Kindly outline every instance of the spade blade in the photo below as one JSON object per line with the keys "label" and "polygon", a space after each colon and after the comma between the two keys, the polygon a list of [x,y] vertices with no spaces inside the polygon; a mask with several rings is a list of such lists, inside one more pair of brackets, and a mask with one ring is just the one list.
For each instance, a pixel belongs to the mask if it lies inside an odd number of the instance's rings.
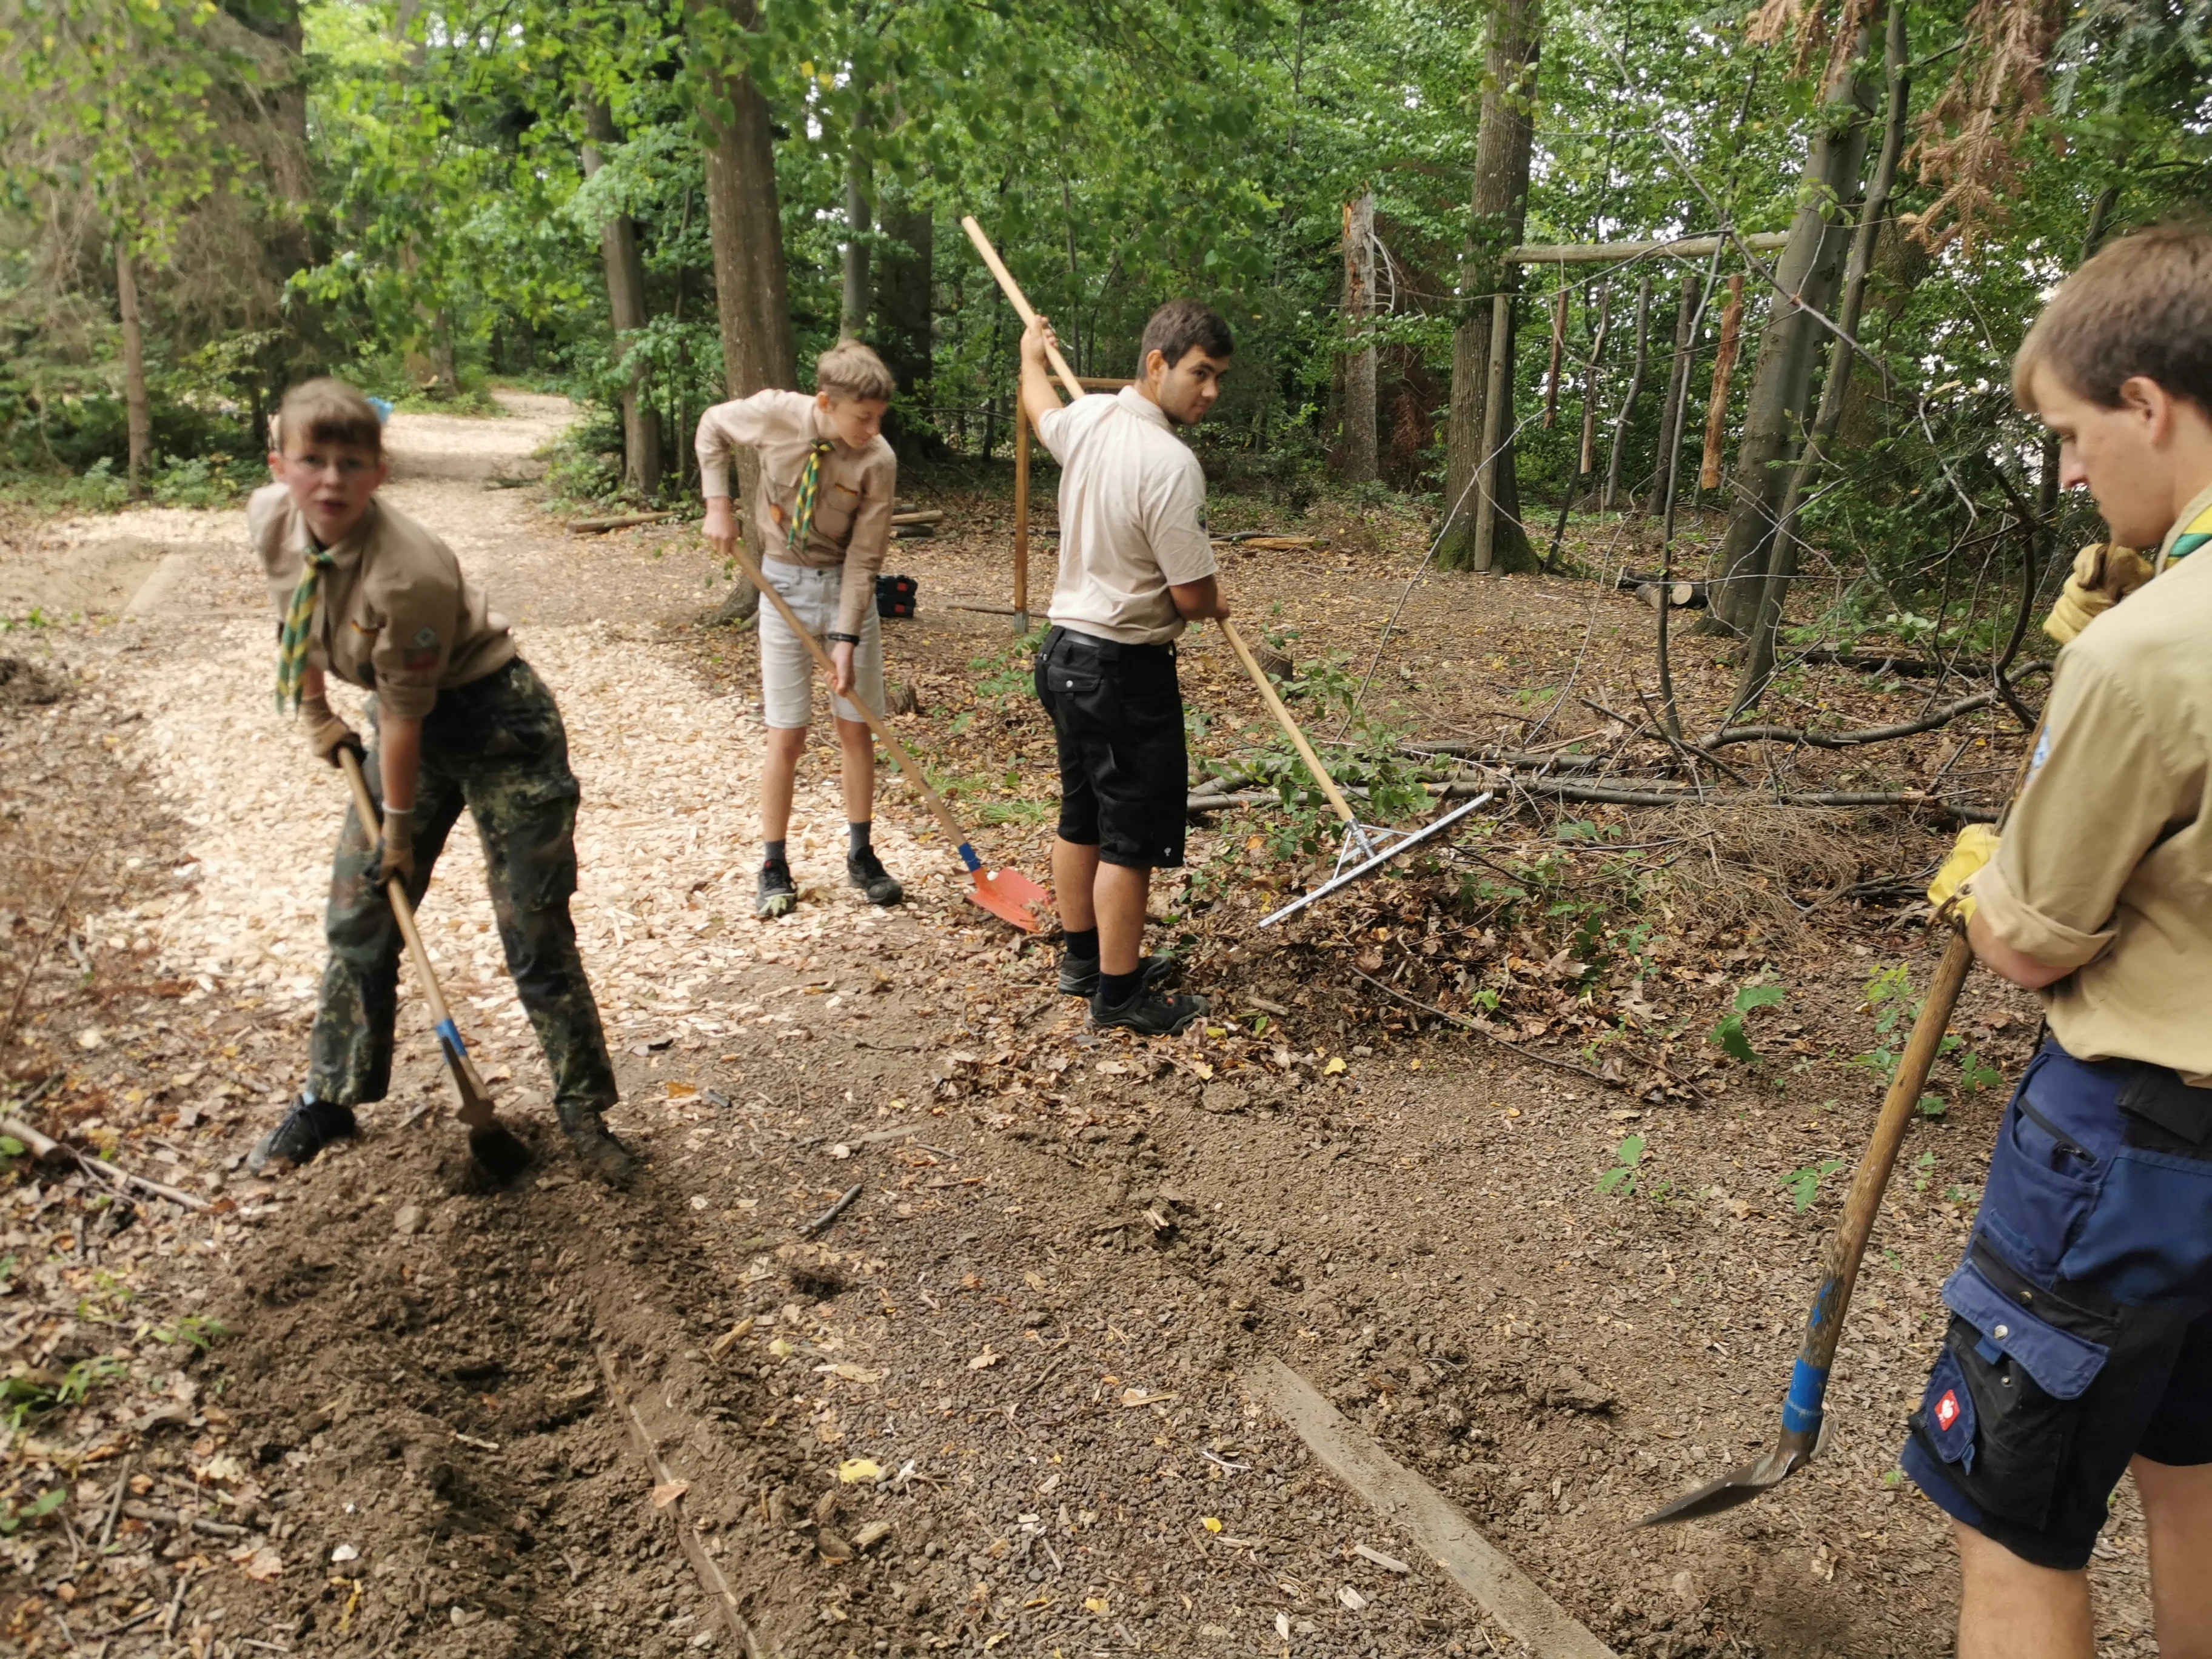
{"label": "spade blade", "polygon": [[976,903],[1023,932],[1036,933],[1042,927],[1042,913],[1051,906],[1049,890],[1011,868],[993,871],[978,870],[974,872],[971,896]]}
{"label": "spade blade", "polygon": [[1718,1514],[1754,1498],[1777,1485],[1809,1459],[1810,1450],[1804,1436],[1785,1432],[1780,1443],[1755,1462],[1742,1466],[1653,1511],[1637,1523],[1639,1527],[1675,1523]]}

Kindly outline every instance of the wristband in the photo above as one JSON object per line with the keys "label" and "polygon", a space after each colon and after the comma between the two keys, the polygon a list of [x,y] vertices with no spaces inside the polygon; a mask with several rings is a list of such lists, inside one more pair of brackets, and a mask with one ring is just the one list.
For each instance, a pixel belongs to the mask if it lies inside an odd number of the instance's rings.
{"label": "wristband", "polygon": [[858,635],[838,632],[830,632],[824,636],[830,643],[842,643],[856,646],[860,642]]}

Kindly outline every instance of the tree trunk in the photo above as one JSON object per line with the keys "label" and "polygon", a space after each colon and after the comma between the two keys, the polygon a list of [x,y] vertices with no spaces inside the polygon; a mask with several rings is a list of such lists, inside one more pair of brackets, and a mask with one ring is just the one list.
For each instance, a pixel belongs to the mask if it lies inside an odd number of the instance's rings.
{"label": "tree trunk", "polygon": [[[426,315],[418,313],[416,326],[402,344],[404,371],[411,390],[439,396],[451,396],[457,389],[449,316],[442,308],[432,307]],[[415,21],[423,8],[423,0],[399,0],[395,10],[393,36],[410,75],[420,70],[427,59],[427,45]],[[419,258],[411,237],[399,246],[399,264],[412,289],[419,267]]]}
{"label": "tree trunk", "polygon": [[1743,304],[1744,276],[1738,272],[1729,278],[1727,301],[1722,319],[1709,396],[1708,417],[1699,476],[1700,489],[1717,489],[1721,483],[1725,456],[1726,417],[1729,385],[1740,344]]}
{"label": "tree trunk", "polygon": [[1641,394],[1649,362],[1649,331],[1652,283],[1648,274],[1639,281],[1636,313],[1634,355],[1631,375],[1613,427],[1606,479],[1600,503],[1601,511],[1612,511],[1619,493],[1623,471],[1626,435]]}
{"label": "tree trunk", "polygon": [[[1750,623],[1739,683],[1723,726],[1761,696],[1774,668],[1777,638],[1798,554],[1797,518],[1808,489],[1839,426],[1859,354],[1840,337],[1833,339],[1826,384],[1802,454],[1788,474],[1765,580]],[[1905,5],[1898,0],[1888,17],[1885,52],[1887,104],[1883,144],[1851,243],[1836,321],[1843,337],[1856,337],[1869,275],[1906,138],[1910,84]]]}
{"label": "tree trunk", "polygon": [[1762,333],[1734,474],[1730,518],[1715,564],[1720,575],[1711,591],[1711,609],[1698,632],[1742,635],[1750,631],[1763,596],[1775,532],[1789,482],[1791,443],[1808,416],[1819,343],[1830,336],[1809,313],[1831,310],[1849,232],[1849,207],[1856,196],[1867,146],[1867,118],[1876,95],[1869,74],[1868,28],[1881,12],[1877,5],[1860,28],[1851,54],[1825,90],[1801,181],[1799,204],[1788,245],[1777,263],[1770,315]]}
{"label": "tree trunk", "polygon": [[[726,386],[733,398],[768,387],[797,389],[796,352],[767,103],[747,74],[726,68],[708,78],[705,179]],[[740,532],[750,534],[750,505],[757,486],[757,459],[750,449],[740,448],[736,454]],[[741,576],[713,620],[725,624],[748,618],[758,609],[758,592]],[[737,27],[750,29],[757,21],[754,0],[724,0],[724,14]],[[710,0],[697,0],[699,11],[711,9]]]}
{"label": "tree trunk", "polygon": [[[909,401],[926,398],[933,371],[933,217],[929,210],[908,199],[884,210],[882,251],[876,285],[877,332],[880,353]],[[886,434],[902,459],[940,457],[945,447],[924,412],[911,403],[907,410],[892,411],[896,419],[886,422]]]}
{"label": "tree trunk", "polygon": [[1378,477],[1376,400],[1376,352],[1370,325],[1374,307],[1374,193],[1366,190],[1344,210],[1343,257],[1344,264],[1343,324],[1347,346],[1343,362],[1343,428],[1339,471],[1346,482],[1371,482]]}
{"label": "tree trunk", "polygon": [[[1491,298],[1518,280],[1503,255],[1523,237],[1534,130],[1532,94],[1540,43],[1540,0],[1489,0],[1487,52],[1471,207],[1471,235],[1456,289],[1462,318],[1455,330],[1448,420],[1445,499],[1451,520],[1440,541],[1437,562],[1443,568],[1465,568],[1474,556],[1473,485],[1485,458],[1480,453],[1490,382]],[[1525,568],[1533,557],[1520,518],[1511,422],[1501,410],[1496,430],[1507,434],[1494,464],[1495,562],[1505,568]],[[1512,385],[1510,356],[1504,383],[1510,399]]]}
{"label": "tree trunk", "polygon": [[[644,275],[635,222],[625,214],[611,215],[600,227],[600,243],[611,319],[619,350],[624,337],[647,326]],[[662,471],[661,438],[658,412],[653,403],[643,362],[634,363],[624,383],[622,399],[624,450],[623,488],[641,496],[651,496],[659,489]],[[599,145],[617,137],[610,114],[603,104],[586,99],[581,107],[587,138],[581,149],[581,164],[586,179],[596,175],[605,162]]]}
{"label": "tree trunk", "polygon": [[872,165],[860,142],[861,122],[857,116],[847,156],[845,196],[848,236],[842,250],[840,331],[842,337],[860,339],[867,326],[870,295],[870,257],[867,239],[872,228]]}
{"label": "tree trunk", "polygon": [[134,499],[143,493],[145,474],[150,467],[150,421],[143,329],[133,258],[118,235],[116,253],[116,272],[119,317],[123,338],[127,431],[127,477],[129,493]]}

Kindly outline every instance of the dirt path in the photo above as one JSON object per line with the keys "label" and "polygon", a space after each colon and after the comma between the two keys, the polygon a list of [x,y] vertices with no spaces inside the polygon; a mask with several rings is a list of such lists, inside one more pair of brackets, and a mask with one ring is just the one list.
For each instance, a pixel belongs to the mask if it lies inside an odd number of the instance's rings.
{"label": "dirt path", "polygon": [[[113,825],[113,894],[86,931],[109,1048],[70,1054],[74,988],[54,978],[24,1042],[68,1070],[56,1117],[225,1205],[215,1216],[164,1212],[152,1275],[173,1306],[218,1310],[234,1333],[207,1351],[137,1341],[131,1410],[94,1398],[44,1427],[75,1531],[19,1534],[7,1628],[33,1652],[61,1650],[59,1616],[114,1634],[112,1653],[191,1651],[602,1656],[738,1650],[698,1564],[726,1576],[757,1652],[1456,1656],[1511,1650],[1400,1532],[1328,1478],[1237,1379],[1240,1361],[1272,1351],[1454,1500],[1575,1616],[1624,1653],[1940,1654],[1954,1571],[1935,1513],[1891,1476],[1899,1426],[1938,1334],[1936,1289],[1962,1239],[1995,1107],[1970,1102],[1913,1145],[1839,1366],[1827,1453],[1771,1500],[1721,1520],[1655,1534],[1624,1529],[1660,1499],[1765,1442],[1834,1191],[1796,1208],[1778,1179],[1856,1147],[1874,1092],[1842,1066],[1849,1018],[1802,1031],[1799,1071],[1713,1085],[1710,1104],[1631,1102],[1453,1037],[1352,1029],[1279,945],[1243,944],[1199,964],[1226,1007],[1275,1012],[1165,1045],[1095,1039],[1048,983],[1046,958],[962,904],[924,823],[888,787],[879,839],[915,902],[878,915],[844,888],[832,773],[809,764],[793,842],[807,905],[774,927],[750,918],[757,720],[749,649],[690,629],[712,574],[686,533],[569,538],[507,488],[563,416],[557,400],[515,398],[507,420],[396,419],[392,500],[446,535],[562,702],[584,792],[578,923],[623,1077],[617,1127],[648,1152],[653,1178],[629,1199],[577,1182],[546,1122],[544,1073],[500,963],[475,846],[458,837],[423,915],[465,1030],[547,1156],[518,1192],[472,1194],[442,1109],[434,1048],[410,1012],[395,1091],[363,1139],[281,1183],[243,1179],[236,1160],[295,1083],[320,957],[319,917],[338,792],[268,708],[268,625],[237,514],[137,513],[119,527],[184,567],[150,615],[54,637],[81,690],[10,729],[15,755],[68,741],[113,771],[112,805],[57,794],[88,844]],[[1004,624],[939,614],[894,638],[894,677],[974,681]],[[905,550],[936,593],[994,596],[1004,538],[988,525],[968,540]],[[2108,1651],[2146,1650],[2137,1526],[2109,1540]],[[131,1237],[97,1215],[38,1270],[56,1297],[93,1285]],[[1864,946],[1791,959],[1792,1008],[1855,1005]],[[25,1312],[10,1337],[40,1366],[102,1351],[85,1320]],[[1978,981],[1961,1018],[1996,1058],[2021,1036],[2016,1006]],[[107,1552],[92,1549],[125,1455],[167,1521],[124,1518]],[[54,526],[41,546],[108,569],[116,523]],[[50,1180],[5,1240],[30,1250],[74,1197]],[[1628,1133],[1649,1144],[1639,1192],[1594,1190]],[[1495,587],[1439,597],[1514,648]],[[1533,589],[1569,641],[1584,596]],[[801,1230],[857,1182],[860,1200],[818,1240]],[[173,1431],[141,1425],[154,1397],[183,1403]],[[1702,1007],[1690,979],[1650,994]]]}

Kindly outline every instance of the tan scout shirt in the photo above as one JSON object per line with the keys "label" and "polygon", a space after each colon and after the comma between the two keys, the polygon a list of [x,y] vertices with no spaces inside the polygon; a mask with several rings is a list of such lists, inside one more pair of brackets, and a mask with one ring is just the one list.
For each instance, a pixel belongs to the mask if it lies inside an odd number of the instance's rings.
{"label": "tan scout shirt", "polygon": [[2061,653],[2043,737],[1995,860],[1966,884],[1999,940],[2039,962],[2075,970],[2043,992],[2051,1032],[2071,1055],[2082,1059],[2129,1058],[2172,1068],[2197,1085],[2212,1084],[2212,556],[2174,562],[2149,586],[2095,618]]}
{"label": "tan scout shirt", "polygon": [[[404,513],[373,499],[361,523],[330,552],[334,562],[321,576],[308,655],[309,665],[377,693],[381,712],[390,719],[422,719],[432,710],[441,690],[469,684],[505,666],[518,652],[506,618],[489,610],[483,592],[465,577],[452,550],[438,538]],[[249,538],[264,570],[280,629],[301,574],[309,533],[283,483],[271,483],[253,493],[248,506]]]}
{"label": "tan scout shirt", "polygon": [[1131,386],[1110,395],[1093,394],[1040,416],[1037,435],[1063,467],[1059,498],[1061,543],[1057,579],[1048,611],[1050,622],[1073,631],[1129,644],[1158,644],[1174,641],[1187,626],[1167,588],[1200,581],[1217,571],[1205,524],[1206,484],[1199,460],[1175,433],[1163,410]]}
{"label": "tan scout shirt", "polygon": [[769,389],[708,409],[700,420],[696,440],[703,494],[710,499],[731,495],[727,462],[737,447],[753,447],[760,458],[760,483],[754,513],[759,532],[757,555],[811,568],[844,568],[834,632],[859,635],[865,617],[875,605],[875,583],[886,556],[896,490],[896,455],[881,436],[857,450],[838,441],[822,465],[810,534],[803,549],[787,547],[799,482],[811,442],[831,436],[814,397],[792,391]]}

